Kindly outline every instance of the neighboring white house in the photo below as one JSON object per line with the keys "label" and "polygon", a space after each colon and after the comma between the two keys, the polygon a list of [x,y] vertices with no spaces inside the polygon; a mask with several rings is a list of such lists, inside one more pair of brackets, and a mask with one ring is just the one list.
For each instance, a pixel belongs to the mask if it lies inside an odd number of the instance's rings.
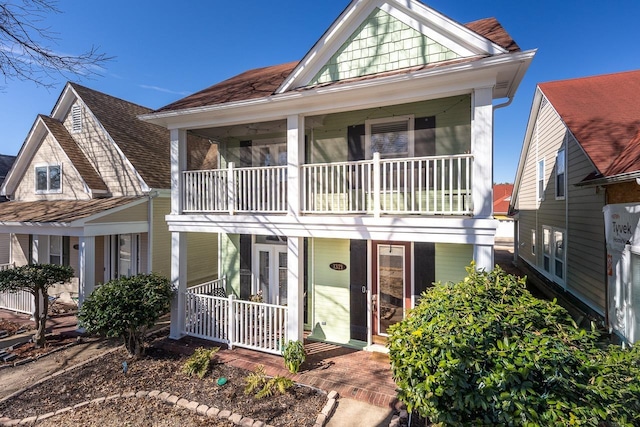
{"label": "neighboring white house", "polygon": [[[147,108],[98,92],[74,83],[67,83],[50,116],[38,115],[0,190],[10,201],[0,204],[0,232],[10,236],[8,261],[18,266],[30,263],[51,263],[69,265],[74,268],[75,278],[69,283],[50,291],[68,298],[79,297],[80,303],[99,284],[117,277],[149,272],[170,276],[171,238],[164,216],[170,211],[170,152],[166,142],[170,133],[164,128],[138,120],[137,116],[152,111]],[[213,279],[217,260],[217,236],[213,235],[200,235],[189,266],[190,272],[200,280]],[[201,167],[210,145],[207,141],[191,138],[192,167]]]}
{"label": "neighboring white house", "polygon": [[[173,279],[180,284],[171,337],[181,337],[192,325],[193,299],[185,290],[191,279],[184,263],[186,234],[221,234],[218,270],[211,271],[227,278],[226,291],[244,299],[260,293],[265,301],[287,308],[286,328],[289,339],[302,339],[304,329],[310,331],[310,338],[364,349],[385,340],[388,326],[400,320],[433,281],[462,280],[472,259],[479,268],[492,269],[494,241],[498,224],[492,212],[493,134],[494,109],[513,97],[536,51],[522,51],[493,17],[463,25],[415,0],[359,0],[351,2],[301,61],[250,70],[140,117],[171,130],[172,168],[172,207],[167,219],[173,238]],[[220,169],[197,171],[186,164],[191,152],[186,143],[189,135],[204,136],[219,145]]]}
{"label": "neighboring white house", "polygon": [[593,318],[604,320],[612,330],[631,343],[640,339],[640,244],[640,231],[636,228],[640,217],[640,87],[640,70],[620,73],[541,83],[535,93],[517,172],[510,208],[517,218],[516,255],[521,267],[527,272],[529,279],[558,294],[568,296],[572,302]]}

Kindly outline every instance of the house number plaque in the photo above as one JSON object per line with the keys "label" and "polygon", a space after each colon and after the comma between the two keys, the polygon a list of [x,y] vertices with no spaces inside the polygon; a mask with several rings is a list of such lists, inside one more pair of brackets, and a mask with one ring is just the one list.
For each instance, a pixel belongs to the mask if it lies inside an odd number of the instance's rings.
{"label": "house number plaque", "polygon": [[339,271],[342,271],[347,269],[347,267],[345,264],[337,262],[333,263],[332,262],[329,266],[331,269]]}

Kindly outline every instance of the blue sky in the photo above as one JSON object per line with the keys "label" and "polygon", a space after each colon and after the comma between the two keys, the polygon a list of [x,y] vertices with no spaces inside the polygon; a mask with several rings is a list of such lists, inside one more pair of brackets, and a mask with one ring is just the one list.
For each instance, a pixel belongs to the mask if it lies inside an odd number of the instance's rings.
{"label": "blue sky", "polygon": [[[101,76],[77,81],[91,88],[155,109],[246,70],[300,59],[348,4],[348,0],[284,0],[260,1],[248,0],[231,2],[198,0],[179,2],[173,0],[61,0],[58,4],[61,14],[49,16],[45,22],[58,34],[57,51],[68,53],[84,52],[94,45],[115,59],[107,64]],[[640,26],[636,23],[640,12],[640,2],[636,0],[553,0],[522,1],[504,0],[424,0],[427,5],[461,23],[492,16],[498,19],[523,50],[538,48],[538,52],[511,105],[495,112],[495,153],[494,182],[513,182],[536,82],[541,82],[623,71],[640,68]],[[65,83],[62,77],[53,89],[48,90],[28,82],[10,81],[0,85],[0,154],[17,154],[37,115],[50,113]]]}

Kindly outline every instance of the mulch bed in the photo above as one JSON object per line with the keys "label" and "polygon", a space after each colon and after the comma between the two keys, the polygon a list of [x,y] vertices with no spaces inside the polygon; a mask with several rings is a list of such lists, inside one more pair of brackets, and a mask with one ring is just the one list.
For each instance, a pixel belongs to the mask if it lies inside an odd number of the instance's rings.
{"label": "mulch bed", "polygon": [[[124,349],[120,349],[62,375],[51,378],[46,382],[0,404],[0,415],[16,419],[39,415],[54,411],[86,401],[119,393],[159,390],[206,405],[226,410],[276,426],[313,426],[318,414],[326,403],[326,394],[318,390],[304,386],[294,386],[288,393],[259,399],[244,393],[245,379],[250,372],[226,364],[213,362],[208,375],[203,378],[189,377],[180,371],[188,356],[174,353],[161,346],[166,337],[160,336],[147,350],[144,357],[135,361],[128,358]],[[232,425],[225,421],[216,421],[149,398],[121,398],[98,405],[92,405],[55,416],[39,425],[63,426],[68,425],[160,425],[164,426],[181,425]],[[227,383],[221,387],[216,383],[219,377],[227,377]],[[105,411],[116,412],[111,416],[96,416]],[[127,361],[127,373],[123,373],[123,364]],[[175,418],[175,423],[169,420]]]}

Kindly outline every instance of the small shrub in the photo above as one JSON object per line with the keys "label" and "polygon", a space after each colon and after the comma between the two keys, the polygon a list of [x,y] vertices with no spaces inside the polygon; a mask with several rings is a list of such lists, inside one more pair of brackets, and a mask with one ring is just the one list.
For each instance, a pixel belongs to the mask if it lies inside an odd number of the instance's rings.
{"label": "small shrub", "polygon": [[108,337],[122,337],[126,348],[130,356],[137,358],[143,353],[144,335],[147,329],[155,324],[160,317],[169,311],[173,292],[170,281],[166,278],[156,274],[142,274],[134,276],[117,278],[102,285],[91,294],[80,308],[78,315],[79,326],[86,328],[87,332],[102,334]]}
{"label": "small shrub", "polygon": [[284,360],[285,365],[290,372],[295,374],[299,372],[300,367],[306,359],[306,352],[302,341],[293,340],[286,343],[283,348],[282,353]]}
{"label": "small shrub", "polygon": [[280,394],[284,394],[294,385],[293,381],[286,377],[278,376],[270,378],[266,376],[264,365],[258,365],[255,369],[255,371],[249,374],[245,379],[245,394],[255,394],[256,399],[260,399],[266,397],[270,397],[277,393]]}
{"label": "small shrub", "polygon": [[460,283],[438,284],[423,294],[420,304],[403,320],[390,328],[389,347],[393,376],[399,388],[399,398],[413,411],[439,425],[587,425],[592,426],[623,425],[640,425],[640,352],[637,346],[630,350],[602,345],[598,332],[579,329],[566,311],[555,303],[536,299],[525,288],[525,280],[506,274],[497,267],[493,272],[477,272],[473,264],[467,268],[468,276]]}
{"label": "small shrub", "polygon": [[194,354],[189,357],[183,366],[182,371],[189,376],[197,375],[200,378],[204,378],[209,368],[210,362],[213,358],[215,354],[219,351],[219,347],[214,347],[210,349],[206,349],[201,347],[195,349]]}

